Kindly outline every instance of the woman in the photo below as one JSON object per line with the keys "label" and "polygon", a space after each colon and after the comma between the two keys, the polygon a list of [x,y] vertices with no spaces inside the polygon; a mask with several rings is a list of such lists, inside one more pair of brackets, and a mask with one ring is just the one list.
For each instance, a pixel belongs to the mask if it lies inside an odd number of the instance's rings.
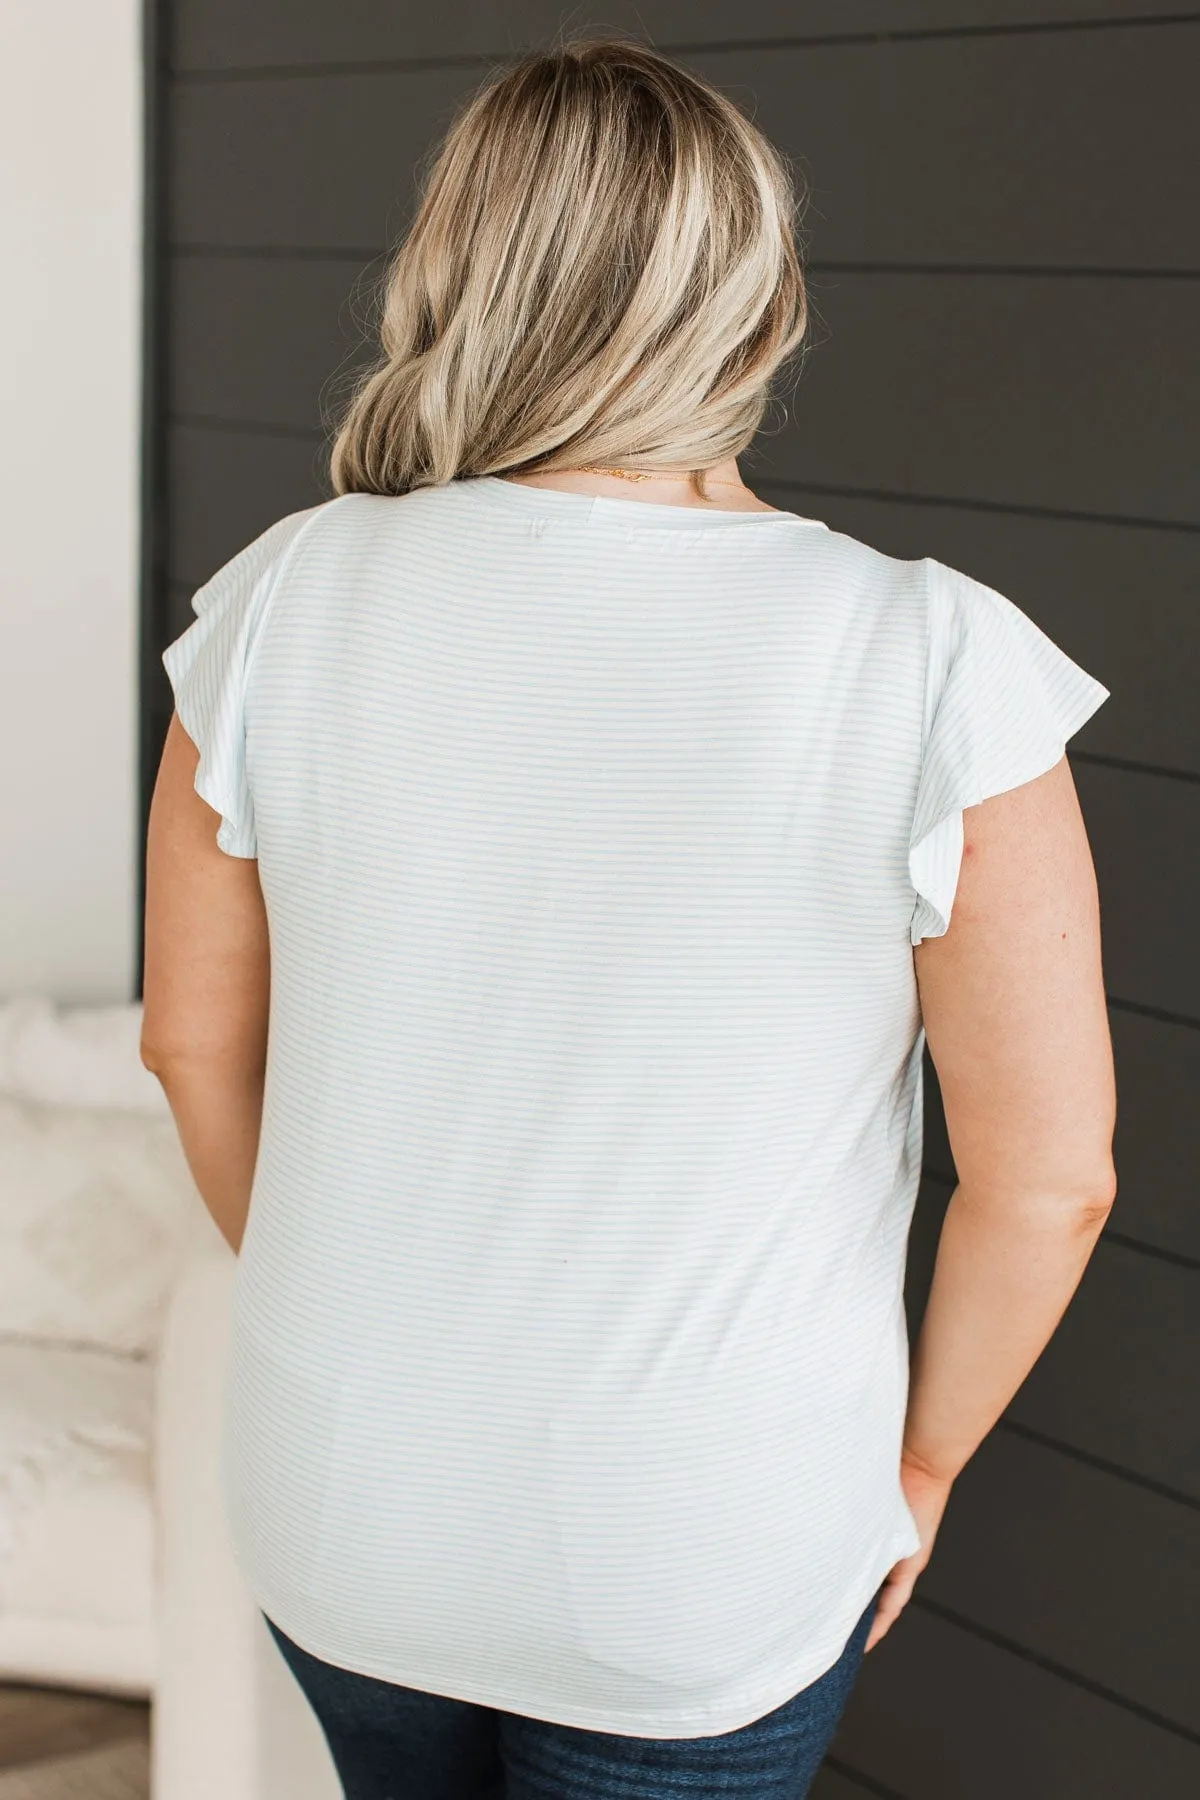
{"label": "woman", "polygon": [[[143,1058],[162,1079],[203,1197],[239,1258],[223,1459],[226,1505],[239,1566],[323,1726],[349,1797],[807,1793],[862,1661],[910,1600],[956,1477],[1036,1360],[1080,1277],[1113,1199],[1114,1092],[1092,862],[1063,746],[1108,694],[1002,595],[931,557],[905,562],[753,495],[738,468],[806,320],[786,164],[727,99],[643,46],[608,40],[525,57],[482,87],[453,124],[389,279],[379,364],[354,398],[333,451],[334,500],[281,520],[213,577],[163,660],[177,698],[151,813]],[[921,1151],[923,1045],[936,1063],[958,1172],[910,1380],[902,1285]]]}

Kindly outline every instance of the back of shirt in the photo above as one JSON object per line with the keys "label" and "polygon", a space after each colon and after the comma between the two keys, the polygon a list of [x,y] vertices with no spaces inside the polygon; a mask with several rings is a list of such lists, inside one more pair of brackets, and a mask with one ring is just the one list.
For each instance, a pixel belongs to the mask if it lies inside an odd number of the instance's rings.
{"label": "back of shirt", "polygon": [[195,596],[196,621],[163,656],[225,851],[256,858],[271,932],[271,1013],[262,1137],[238,1274],[223,1470],[234,1550],[256,1600],[304,1648],[344,1668],[566,1724],[651,1737],[707,1736],[759,1718],[829,1667],[887,1569],[920,1546],[898,1479],[907,1379],[903,1259],[921,1162],[921,1025],[911,946],[949,925],[965,807],[1045,771],[1107,694],[1006,598],[933,560],[900,561],[794,513],[721,513],[562,493],[482,477],[393,499],[354,494],[278,523]]}

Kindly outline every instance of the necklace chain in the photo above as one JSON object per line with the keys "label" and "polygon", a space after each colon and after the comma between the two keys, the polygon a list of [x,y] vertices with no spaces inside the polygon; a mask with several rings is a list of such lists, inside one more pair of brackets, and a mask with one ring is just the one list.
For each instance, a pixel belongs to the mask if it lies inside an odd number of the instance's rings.
{"label": "necklace chain", "polygon": [[[582,472],[599,473],[630,481],[639,481],[657,479],[683,480],[687,477],[676,473],[626,470],[620,468],[597,465],[580,465],[576,471],[559,471],[559,473]],[[744,485],[740,482],[720,481],[710,479],[705,485],[739,488]]]}

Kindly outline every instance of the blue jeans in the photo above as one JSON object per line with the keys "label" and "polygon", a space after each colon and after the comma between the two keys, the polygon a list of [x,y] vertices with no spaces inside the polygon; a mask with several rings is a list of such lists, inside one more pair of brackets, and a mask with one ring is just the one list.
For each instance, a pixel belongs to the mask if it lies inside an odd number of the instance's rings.
{"label": "blue jeans", "polygon": [[733,1794],[760,1800],[802,1800],[819,1768],[856,1680],[879,1594],[875,1595],[855,1626],[839,1659],[822,1676],[765,1716],[731,1732],[690,1739],[646,1739],[560,1725],[398,1685],[331,1666],[296,1646],[268,1617],[267,1624],[322,1727],[347,1800],[665,1800],[685,1794],[694,1800]]}

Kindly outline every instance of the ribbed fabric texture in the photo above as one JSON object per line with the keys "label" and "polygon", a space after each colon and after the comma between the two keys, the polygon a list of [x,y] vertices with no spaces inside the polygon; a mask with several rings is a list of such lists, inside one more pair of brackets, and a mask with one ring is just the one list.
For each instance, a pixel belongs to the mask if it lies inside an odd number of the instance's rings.
{"label": "ribbed fabric texture", "polygon": [[237,1281],[221,1471],[234,1550],[252,1595],[292,1639],[324,1660],[399,1683],[569,1725],[664,1739],[726,1732],[760,1717],[827,1670],[888,1568],[920,1545],[898,1478],[908,1373],[902,1275],[921,1158],[922,1031],[911,945],[948,927],[962,844],[962,808],[1044,772],[1108,694],[1005,597],[930,558],[904,562],[798,515],[720,513],[546,491],[484,477],[394,498],[351,495],[279,522],[195,595],[196,620],[163,655],[224,850],[258,859],[273,958],[263,1131]]}

